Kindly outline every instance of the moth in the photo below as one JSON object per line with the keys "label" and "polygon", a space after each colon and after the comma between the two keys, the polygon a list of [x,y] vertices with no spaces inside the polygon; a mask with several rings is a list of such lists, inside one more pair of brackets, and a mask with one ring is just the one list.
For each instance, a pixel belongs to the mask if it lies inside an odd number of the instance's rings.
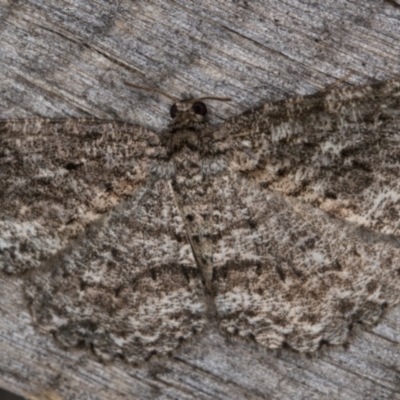
{"label": "moth", "polygon": [[51,333],[62,346],[88,346],[105,361],[119,356],[130,362],[141,362],[154,354],[170,354],[180,343],[205,330],[209,324],[215,324],[227,335],[246,338],[268,348],[287,346],[301,352],[313,352],[323,343],[344,344],[354,324],[375,324],[385,308],[400,301],[400,178],[400,79],[375,84],[331,90],[314,95],[267,103],[213,126],[207,120],[206,99],[180,99],[171,108],[172,122],[160,133],[124,122],[89,120],[9,120],[0,122],[0,269],[9,274],[24,274],[26,295],[35,325],[41,332]]}

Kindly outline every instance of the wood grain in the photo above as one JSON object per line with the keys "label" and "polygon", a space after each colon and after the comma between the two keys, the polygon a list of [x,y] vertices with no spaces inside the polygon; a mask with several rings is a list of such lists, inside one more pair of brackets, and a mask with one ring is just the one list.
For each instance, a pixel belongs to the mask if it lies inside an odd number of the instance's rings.
{"label": "wood grain", "polygon": [[[159,95],[140,92],[127,86],[126,82],[156,87],[177,97],[188,94],[233,97],[233,102],[217,104],[211,111],[216,122],[241,112],[266,100],[276,100],[297,94],[313,93],[351,72],[346,84],[361,84],[400,75],[400,9],[392,1],[330,0],[324,2],[263,0],[255,1],[132,1],[80,0],[28,1],[0,0],[0,118],[54,117],[75,117],[90,116],[134,122],[155,130],[162,129],[168,122],[169,101]],[[337,398],[344,399],[400,399],[400,307],[389,310],[381,323],[370,332],[357,327],[349,344],[344,348],[328,347],[310,355],[299,355],[286,349],[278,352],[262,351],[254,344],[233,342],[212,330],[188,343],[173,358],[157,359],[136,367],[120,362],[104,365],[83,349],[64,351],[49,337],[37,334],[32,326],[22,292],[23,277],[2,275],[0,282],[0,386],[31,399],[265,399]]]}

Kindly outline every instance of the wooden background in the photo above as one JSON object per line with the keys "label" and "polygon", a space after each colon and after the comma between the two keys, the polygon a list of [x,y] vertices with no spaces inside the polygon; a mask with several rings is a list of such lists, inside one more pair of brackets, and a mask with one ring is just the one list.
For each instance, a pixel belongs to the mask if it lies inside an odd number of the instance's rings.
{"label": "wooden background", "polygon": [[[297,94],[313,93],[351,72],[346,84],[361,84],[400,75],[400,9],[398,0],[287,0],[229,1],[171,0],[167,1],[101,0],[0,0],[0,118],[51,117],[94,117],[126,120],[158,130],[168,123],[169,101],[155,94],[143,93],[129,87],[124,82],[156,87],[177,97],[187,94],[232,97],[232,103],[212,103],[213,120],[217,122],[267,100],[276,100]],[[185,345],[172,358],[156,359],[137,367],[121,362],[102,364],[88,351],[80,349],[64,351],[49,337],[36,334],[22,296],[23,277],[3,275],[0,280],[0,386],[30,399],[211,399],[400,399],[400,307],[389,311],[378,326],[370,330],[357,329],[346,347],[326,347],[312,355],[299,355],[288,350],[263,351],[253,344],[231,341],[212,330]]]}

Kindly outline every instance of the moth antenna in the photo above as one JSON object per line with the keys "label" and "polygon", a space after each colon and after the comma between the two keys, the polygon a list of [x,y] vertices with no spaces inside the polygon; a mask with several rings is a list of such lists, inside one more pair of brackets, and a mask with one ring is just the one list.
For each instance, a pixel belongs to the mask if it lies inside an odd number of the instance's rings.
{"label": "moth antenna", "polygon": [[208,100],[213,100],[220,101],[224,102],[231,101],[231,98],[225,98],[209,96],[205,96],[205,97],[196,98],[192,100],[192,103],[199,101]]}
{"label": "moth antenna", "polygon": [[132,84],[128,82],[124,81],[125,84],[131,87],[141,90],[149,92],[157,93],[162,95],[166,97],[175,102],[175,103],[179,101],[179,99],[164,92],[160,90],[155,88],[151,88],[138,85]]}
{"label": "moth antenna", "polygon": [[[170,95],[160,90],[155,88],[151,88],[133,84],[125,81],[123,82],[128,86],[141,90],[160,94],[170,99],[175,102],[179,102],[181,100],[180,99]],[[197,98],[192,101],[193,103],[197,101],[210,100],[223,101],[223,102],[227,101],[231,101],[231,98],[225,98],[210,96],[207,96],[203,97]]]}
{"label": "moth antenna", "polygon": [[320,93],[323,93],[328,91],[338,85],[347,80],[353,73],[351,72],[349,73],[343,77],[338,79],[324,88],[320,90]]}

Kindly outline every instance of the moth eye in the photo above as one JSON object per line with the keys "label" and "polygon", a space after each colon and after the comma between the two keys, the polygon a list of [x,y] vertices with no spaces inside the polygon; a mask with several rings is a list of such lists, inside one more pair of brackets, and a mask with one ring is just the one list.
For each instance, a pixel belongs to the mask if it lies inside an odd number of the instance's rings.
{"label": "moth eye", "polygon": [[206,105],[202,102],[195,102],[192,106],[192,108],[195,113],[196,114],[204,116],[207,114],[207,109]]}
{"label": "moth eye", "polygon": [[176,117],[178,109],[177,108],[176,104],[173,104],[170,109],[170,115],[173,120]]}

